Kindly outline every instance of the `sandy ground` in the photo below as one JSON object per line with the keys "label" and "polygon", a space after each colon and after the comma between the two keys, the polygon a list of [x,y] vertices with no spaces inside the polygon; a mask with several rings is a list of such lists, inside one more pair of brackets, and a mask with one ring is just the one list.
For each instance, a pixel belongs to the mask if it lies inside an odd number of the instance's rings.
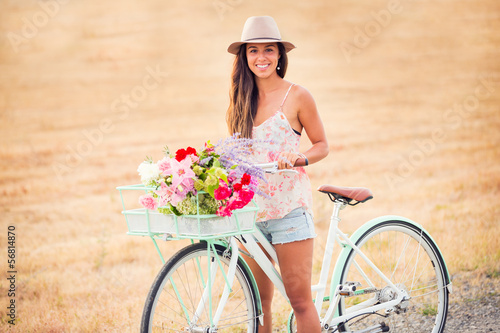
{"label": "sandy ground", "polygon": [[[148,154],[159,160],[164,144],[176,149],[190,145],[197,147],[226,136],[225,120],[232,56],[225,51],[229,43],[239,38],[244,20],[251,15],[272,15],[279,24],[283,37],[299,46],[289,54],[288,80],[306,86],[314,96],[326,128],[330,146],[329,157],[308,169],[314,187],[324,183],[372,188],[376,199],[343,213],[345,230],[350,232],[369,219],[384,214],[400,214],[416,220],[429,230],[442,250],[460,293],[452,297],[451,316],[462,320],[468,300],[478,301],[498,294],[500,267],[500,146],[500,4],[497,0],[287,1],[210,0],[194,1],[125,0],[120,2],[74,1],[4,1],[0,2],[0,207],[2,214],[0,236],[0,276],[8,275],[8,227],[15,231],[15,297],[8,296],[10,285],[4,277],[0,281],[0,331],[55,332],[137,331],[145,295],[161,264],[149,239],[127,236],[116,186],[140,182],[135,168]],[[330,212],[329,201],[315,193],[315,213],[318,230],[325,230]],[[9,325],[6,307],[13,298],[16,305],[16,326]],[[184,244],[180,243],[161,244],[167,258]],[[483,326],[468,332],[500,329],[482,321]],[[316,256],[319,265],[323,238],[318,237]],[[277,312],[286,313],[287,305],[276,301]],[[285,314],[276,317],[279,326]],[[492,306],[498,309],[498,296]],[[310,144],[305,138],[303,150]]]}

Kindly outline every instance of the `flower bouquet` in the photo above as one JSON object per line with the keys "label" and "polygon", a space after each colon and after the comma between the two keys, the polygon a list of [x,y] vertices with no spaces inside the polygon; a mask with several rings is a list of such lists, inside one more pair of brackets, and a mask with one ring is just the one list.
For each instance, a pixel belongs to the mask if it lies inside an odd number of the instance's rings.
{"label": "flower bouquet", "polygon": [[[240,138],[233,136],[214,144],[206,142],[200,151],[191,147],[177,150],[173,155],[166,146],[164,150],[165,156],[155,163],[152,159],[148,158],[138,166],[138,172],[141,178],[142,185],[141,189],[147,193],[139,197],[139,203],[146,209],[139,212],[125,211],[130,232],[132,230],[130,220],[135,221],[139,218],[135,215],[146,215],[148,221],[147,228],[148,233],[155,231],[153,225],[157,222],[162,225],[156,229],[165,231],[164,222],[168,220],[172,227],[166,228],[177,234],[193,235],[208,234],[212,233],[216,230],[225,231],[241,231],[240,225],[242,220],[251,220],[246,224],[249,230],[253,228],[257,207],[245,207],[251,202],[255,194],[262,194],[258,187],[259,181],[265,181],[264,172],[250,162],[251,148],[254,140]],[[238,224],[238,229],[234,230],[230,224]],[[121,189],[131,189],[123,187]]]}

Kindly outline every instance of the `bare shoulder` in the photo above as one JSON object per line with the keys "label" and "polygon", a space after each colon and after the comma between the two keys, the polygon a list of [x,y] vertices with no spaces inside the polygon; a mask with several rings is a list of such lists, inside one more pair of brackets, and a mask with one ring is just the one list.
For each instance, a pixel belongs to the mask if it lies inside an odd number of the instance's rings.
{"label": "bare shoulder", "polygon": [[316,105],[313,97],[309,90],[302,86],[297,84],[293,86],[291,93],[293,97],[293,101],[297,108],[297,112],[301,112],[316,111]]}

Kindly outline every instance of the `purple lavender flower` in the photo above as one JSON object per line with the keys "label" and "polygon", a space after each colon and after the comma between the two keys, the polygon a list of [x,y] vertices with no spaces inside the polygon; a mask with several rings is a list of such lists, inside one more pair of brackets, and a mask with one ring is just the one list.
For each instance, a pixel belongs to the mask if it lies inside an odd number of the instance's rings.
{"label": "purple lavender flower", "polygon": [[[240,133],[237,133],[232,136],[219,141],[214,147],[216,152],[220,156],[218,160],[227,170],[231,169],[231,176],[238,178],[240,178],[246,173],[253,177],[251,179],[267,182],[264,171],[255,165],[256,162],[253,157],[253,146],[262,144],[265,141],[238,137]],[[267,197],[265,193],[259,189],[257,181],[252,184],[253,191],[257,194]]]}
{"label": "purple lavender flower", "polygon": [[199,164],[200,166],[204,166],[208,164],[213,158],[214,157],[210,156],[208,157],[203,159],[199,161]]}

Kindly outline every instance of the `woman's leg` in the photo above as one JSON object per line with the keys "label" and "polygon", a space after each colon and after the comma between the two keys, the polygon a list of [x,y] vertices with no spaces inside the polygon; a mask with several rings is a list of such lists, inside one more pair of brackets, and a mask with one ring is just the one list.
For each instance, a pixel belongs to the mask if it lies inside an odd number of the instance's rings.
{"label": "woman's leg", "polygon": [[278,259],[281,273],[286,292],[292,306],[297,322],[297,333],[319,333],[321,330],[320,321],[312,299],[311,284],[313,249],[313,239],[306,240],[274,245],[277,252]]}
{"label": "woman's leg", "polygon": [[[258,286],[261,298],[262,308],[264,315],[264,326],[258,326],[258,333],[272,333],[272,301],[274,293],[274,285],[271,281],[256,262],[251,258],[245,255],[246,254],[241,254],[250,267]],[[245,251],[247,250],[240,244],[239,246]],[[268,254],[267,257],[274,263]]]}

